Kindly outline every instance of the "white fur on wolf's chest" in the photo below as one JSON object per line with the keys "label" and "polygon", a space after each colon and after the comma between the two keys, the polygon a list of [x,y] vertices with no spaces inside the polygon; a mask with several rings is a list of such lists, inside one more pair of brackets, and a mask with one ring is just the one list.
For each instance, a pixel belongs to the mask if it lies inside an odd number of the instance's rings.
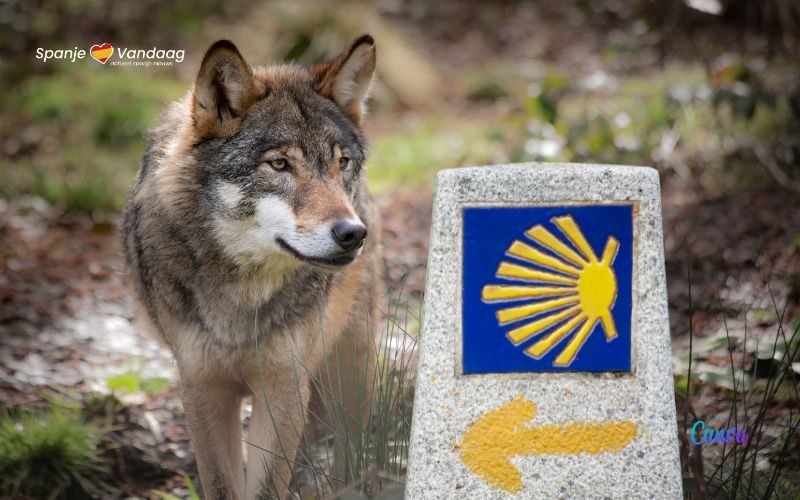
{"label": "white fur on wolf's chest", "polygon": [[[244,342],[240,348],[232,348],[227,345],[221,345],[206,332],[199,328],[184,326],[180,332],[181,342],[177,344],[176,356],[183,370],[188,370],[196,375],[212,377],[217,377],[221,373],[225,373],[233,379],[242,381],[258,376],[259,372],[269,373],[275,371],[290,369],[294,372],[302,373],[304,369],[297,360],[307,360],[318,357],[319,346],[316,337],[310,328],[301,328],[287,329],[266,337],[257,343]],[[292,353],[294,356],[286,356],[285,353]]]}
{"label": "white fur on wolf's chest", "polygon": [[248,266],[249,270],[234,278],[229,282],[221,285],[219,291],[221,296],[237,305],[255,309],[268,302],[275,294],[279,292],[286,283],[287,275],[298,267],[296,260],[290,257],[280,254],[273,254],[267,256],[257,264]]}
{"label": "white fur on wolf's chest", "polygon": [[203,324],[208,331],[201,332],[201,336],[209,339],[218,346],[237,349],[255,345],[256,336],[260,341],[281,332],[283,328],[278,331],[265,331],[261,324],[271,312],[265,305],[275,298],[276,294],[285,293],[284,287],[293,271],[298,265],[293,258],[280,254],[271,254],[256,265],[247,265],[239,273],[229,276],[224,280],[204,289],[211,291],[203,295],[196,295],[201,310],[204,311]]}

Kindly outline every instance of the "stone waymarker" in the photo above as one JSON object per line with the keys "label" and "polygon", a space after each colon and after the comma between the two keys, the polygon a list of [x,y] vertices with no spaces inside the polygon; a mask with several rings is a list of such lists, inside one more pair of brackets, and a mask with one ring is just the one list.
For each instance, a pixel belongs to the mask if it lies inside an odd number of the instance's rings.
{"label": "stone waymarker", "polygon": [[681,498],[681,489],[666,297],[658,175],[652,168],[532,164],[448,170],[438,174],[433,216],[406,493],[408,498]]}

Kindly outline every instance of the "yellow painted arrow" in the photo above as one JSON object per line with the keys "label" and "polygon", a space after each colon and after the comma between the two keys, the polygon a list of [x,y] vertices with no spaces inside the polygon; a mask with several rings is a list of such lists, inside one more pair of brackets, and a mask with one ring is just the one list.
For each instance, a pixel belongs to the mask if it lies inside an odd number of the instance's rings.
{"label": "yellow painted arrow", "polygon": [[524,426],[536,415],[537,405],[521,395],[507,404],[489,412],[471,424],[463,436],[460,446],[462,460],[468,468],[486,482],[512,493],[518,493],[523,486],[519,470],[509,461],[510,457],[521,455],[597,453],[617,452],[633,440],[638,429],[632,421],[554,424],[531,427]]}

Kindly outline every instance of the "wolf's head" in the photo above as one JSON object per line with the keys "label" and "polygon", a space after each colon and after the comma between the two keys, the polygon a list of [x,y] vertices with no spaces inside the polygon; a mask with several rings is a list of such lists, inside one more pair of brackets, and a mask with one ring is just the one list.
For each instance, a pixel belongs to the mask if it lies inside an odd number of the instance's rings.
{"label": "wolf's head", "polygon": [[357,213],[360,179],[365,158],[365,146],[360,126],[364,106],[377,64],[373,38],[367,35],[359,38],[333,62],[308,68],[298,65],[282,65],[254,68],[248,65],[230,41],[218,41],[209,48],[202,62],[190,100],[192,134],[190,175],[198,209],[207,214],[212,233],[225,253],[238,264],[261,264],[279,254],[329,269],[348,265],[360,254],[368,229]]}

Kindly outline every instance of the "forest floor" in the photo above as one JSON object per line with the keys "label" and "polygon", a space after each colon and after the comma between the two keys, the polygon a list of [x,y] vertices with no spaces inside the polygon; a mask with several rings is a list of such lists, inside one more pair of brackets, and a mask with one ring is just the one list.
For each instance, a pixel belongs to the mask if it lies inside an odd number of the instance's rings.
{"label": "forest floor", "polygon": [[[0,234],[5,242],[0,264],[0,395],[5,405],[41,405],[45,399],[95,397],[95,411],[116,429],[105,436],[114,444],[112,458],[114,481],[125,495],[148,495],[153,488],[180,493],[184,487],[182,475],[194,472],[188,432],[175,385],[176,372],[168,350],[139,328],[132,312],[131,297],[125,283],[116,219],[97,224],[85,216],[57,215],[38,198],[0,202]],[[688,347],[689,303],[689,279],[691,287],[695,343],[725,339],[725,325],[734,339],[748,326],[750,336],[770,345],[777,323],[773,300],[781,311],[788,301],[797,301],[785,270],[798,268],[800,247],[787,244],[787,236],[800,234],[800,220],[796,217],[794,194],[778,191],[744,191],[724,198],[706,199],[685,196],[679,186],[666,185],[663,198],[666,259],[675,370],[682,368]],[[383,235],[388,293],[402,293],[409,304],[418,304],[423,290],[432,197],[431,192],[397,192],[381,193],[377,201],[383,216]],[[724,422],[730,409],[726,385],[716,378],[700,386],[693,403],[695,413],[708,421]],[[694,349],[702,355],[693,368],[700,378],[724,372],[730,364],[726,344],[717,342],[716,350]],[[773,411],[776,418],[790,408],[777,403]],[[755,353],[747,352],[745,367]]]}

